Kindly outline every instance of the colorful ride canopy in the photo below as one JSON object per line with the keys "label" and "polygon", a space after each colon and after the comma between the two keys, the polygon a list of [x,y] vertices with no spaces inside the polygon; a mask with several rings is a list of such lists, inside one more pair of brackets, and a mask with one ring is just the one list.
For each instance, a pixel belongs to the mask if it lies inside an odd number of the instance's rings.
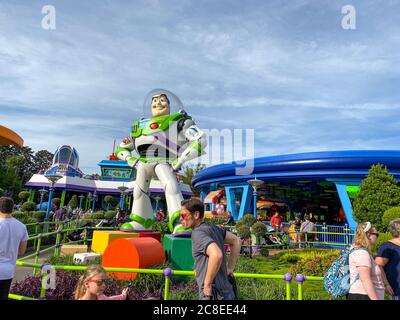
{"label": "colorful ride canopy", "polygon": [[14,145],[21,148],[23,147],[24,140],[16,133],[13,131],[1,125],[0,126],[0,145]]}

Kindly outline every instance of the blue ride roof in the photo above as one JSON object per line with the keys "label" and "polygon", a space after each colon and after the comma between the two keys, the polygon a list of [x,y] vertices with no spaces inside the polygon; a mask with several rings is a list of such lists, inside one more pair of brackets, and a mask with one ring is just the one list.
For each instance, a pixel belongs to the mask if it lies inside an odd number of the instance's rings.
{"label": "blue ride roof", "polygon": [[246,163],[250,165],[252,160],[246,160],[208,167],[199,172],[192,180],[192,184],[196,188],[213,183],[231,183],[243,181],[254,178],[255,174],[260,179],[278,181],[287,181],[303,179],[317,180],[326,179],[344,178],[355,179],[363,179],[372,165],[379,163],[387,166],[390,173],[394,175],[396,179],[400,179],[400,150],[350,150],[348,151],[330,151],[302,153],[254,158],[254,170],[249,174],[239,175],[235,172],[239,168],[244,168]]}

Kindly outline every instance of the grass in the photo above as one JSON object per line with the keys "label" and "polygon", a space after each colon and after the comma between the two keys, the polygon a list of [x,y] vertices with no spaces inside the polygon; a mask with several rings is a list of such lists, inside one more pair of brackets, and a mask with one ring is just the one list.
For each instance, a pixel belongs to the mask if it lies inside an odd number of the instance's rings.
{"label": "grass", "polygon": [[[251,260],[257,273],[285,275],[293,264],[295,264],[285,261],[279,259],[283,254],[288,253],[295,255],[307,255],[311,252],[315,252],[315,249],[304,249],[306,250],[285,251],[275,256],[266,257],[258,256],[248,260]],[[324,290],[322,281],[305,281],[303,284],[303,300],[330,300],[333,298]],[[282,287],[285,295],[284,280],[262,280],[268,285],[269,284],[275,287]],[[297,282],[293,279],[291,283],[291,299],[297,299]],[[292,275],[294,279],[296,275]]]}

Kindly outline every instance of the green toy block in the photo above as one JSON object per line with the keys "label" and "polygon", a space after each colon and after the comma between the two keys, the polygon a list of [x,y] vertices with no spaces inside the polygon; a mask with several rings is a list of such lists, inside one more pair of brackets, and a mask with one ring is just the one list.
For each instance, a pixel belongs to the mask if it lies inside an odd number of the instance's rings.
{"label": "green toy block", "polygon": [[163,247],[166,254],[168,260],[172,265],[172,269],[176,270],[180,270],[191,271],[194,269],[194,259],[192,253],[192,238],[186,238],[174,237],[170,235],[165,235],[163,241]]}

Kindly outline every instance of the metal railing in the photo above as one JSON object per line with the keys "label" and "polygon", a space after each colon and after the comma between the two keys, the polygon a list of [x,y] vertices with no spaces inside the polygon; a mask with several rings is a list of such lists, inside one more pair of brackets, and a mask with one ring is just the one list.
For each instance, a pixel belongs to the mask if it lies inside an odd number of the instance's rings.
{"label": "metal railing", "polygon": [[[307,247],[311,246],[333,248],[346,248],[351,245],[354,235],[348,227],[347,225],[343,226],[334,226],[323,224],[321,225],[316,225],[316,231],[305,232],[287,231],[288,232],[281,231],[265,232],[260,236],[276,236],[281,240],[280,243],[270,244],[251,243],[251,246],[271,247],[292,248],[298,246],[302,246]],[[236,230],[235,226],[231,226],[221,225],[226,229],[236,234]]]}
{"label": "metal railing", "polygon": [[[61,226],[55,231],[37,234],[28,238],[28,241],[34,241],[34,252],[17,260],[16,265],[23,267],[28,267],[33,269],[33,275],[37,275],[37,271],[40,270],[40,274],[42,278],[42,284],[39,299],[46,299],[47,286],[45,284],[49,275],[47,272],[42,272],[45,265],[49,266],[55,270],[76,271],[85,271],[89,266],[67,266],[59,265],[39,264],[38,260],[41,253],[54,250],[53,256],[59,256],[62,244],[67,243],[69,244],[82,242],[86,243],[90,241],[87,237],[87,231],[91,229],[99,230],[102,229],[116,229],[113,227],[99,227],[101,228],[79,226],[80,223],[88,221],[86,220],[76,220],[72,221],[57,222]],[[234,273],[235,278],[266,279],[277,279],[284,280],[286,284],[286,300],[291,300],[291,287],[293,278],[297,283],[298,287],[297,294],[298,301],[303,299],[303,284],[306,280],[311,281],[322,281],[323,277],[306,276],[299,273],[293,277],[289,272],[283,275],[269,274]],[[173,270],[171,268],[159,269],[120,268],[104,268],[108,272],[122,272],[133,273],[156,274],[165,277],[163,297],[164,300],[169,300],[170,296],[171,275],[178,276],[195,276],[195,271]],[[67,241],[67,233],[80,230],[86,231],[83,239],[76,241]],[[56,235],[55,244],[44,249],[41,249],[41,241],[44,237],[48,237],[52,235]],[[33,298],[14,294],[10,294],[8,299],[19,300],[37,300]],[[23,261],[35,256],[35,262],[31,263]],[[53,224],[52,222],[36,223],[38,227],[45,224]],[[314,233],[321,234],[319,231]],[[250,245],[253,246],[261,246],[259,245]],[[326,231],[321,233],[326,234]]]}
{"label": "metal railing", "polygon": [[[283,275],[269,274],[234,273],[235,278],[265,279],[263,280],[272,279],[284,280],[286,284],[285,288],[286,290],[286,300],[292,300],[291,291],[293,278],[297,283],[297,300],[303,300],[303,285],[306,280],[311,281],[323,281],[323,277],[307,276],[300,274],[296,274],[294,278],[289,272]],[[188,276],[195,277],[195,271],[175,270],[170,268],[160,269],[150,269],[128,268],[107,268],[103,268],[108,272],[142,273],[145,274],[157,274],[165,277],[164,283],[163,300],[170,300],[170,296],[171,276]],[[51,265],[49,266],[55,270],[74,271],[85,271],[89,266],[73,266]],[[47,287],[46,284],[49,276],[47,272],[41,272],[42,283],[39,300],[42,300],[46,298]],[[35,269],[42,269],[44,265],[29,263],[21,261],[17,261],[16,266],[29,267]],[[9,294],[9,299],[20,300],[36,300],[38,299],[13,294]]]}

